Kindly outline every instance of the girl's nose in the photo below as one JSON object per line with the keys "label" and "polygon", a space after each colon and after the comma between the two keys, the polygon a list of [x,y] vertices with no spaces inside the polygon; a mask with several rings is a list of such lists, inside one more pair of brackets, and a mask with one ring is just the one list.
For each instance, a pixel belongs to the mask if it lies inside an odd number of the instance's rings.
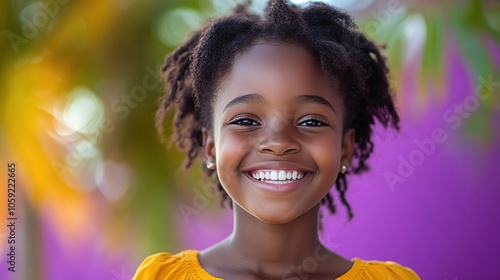
{"label": "girl's nose", "polygon": [[298,153],[301,149],[299,142],[295,139],[292,131],[283,127],[280,129],[268,129],[260,136],[261,138],[257,146],[258,150],[263,153],[268,153],[277,155],[281,155]]}

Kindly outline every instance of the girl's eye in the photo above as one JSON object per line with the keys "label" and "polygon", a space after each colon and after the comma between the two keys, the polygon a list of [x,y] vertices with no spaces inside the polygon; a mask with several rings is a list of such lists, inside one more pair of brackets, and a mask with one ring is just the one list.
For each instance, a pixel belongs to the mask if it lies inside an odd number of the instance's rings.
{"label": "girl's eye", "polygon": [[303,121],[298,124],[300,126],[328,126],[328,122],[327,124],[326,122],[314,119],[309,119],[304,121]]}
{"label": "girl's eye", "polygon": [[251,119],[242,117],[234,120],[229,123],[232,124],[233,124],[245,126],[255,126],[259,125],[259,123]]}

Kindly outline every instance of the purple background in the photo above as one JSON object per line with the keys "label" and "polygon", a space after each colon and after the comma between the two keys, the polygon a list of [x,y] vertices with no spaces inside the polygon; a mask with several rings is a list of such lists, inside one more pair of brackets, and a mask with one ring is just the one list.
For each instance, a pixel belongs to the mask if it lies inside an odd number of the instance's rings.
{"label": "purple background", "polygon": [[[444,71],[448,86],[444,93],[429,92],[425,101],[420,100],[422,94],[417,90],[421,56],[405,64],[400,82],[403,86],[398,94],[398,107],[401,118],[401,132],[376,130],[373,137],[377,147],[370,161],[373,170],[359,177],[350,177],[347,197],[355,214],[354,219],[348,223],[343,207],[339,206],[339,215],[324,217],[323,241],[333,250],[348,258],[358,257],[367,260],[391,260],[414,269],[423,279],[498,279],[495,256],[500,250],[500,183],[499,86],[494,87],[493,97],[480,103],[479,108],[471,112],[471,117],[462,119],[463,124],[455,130],[442,114],[472,95],[479,82],[461,56],[456,45],[449,43],[445,46]],[[0,280],[47,279],[55,280],[80,279],[126,280],[131,278],[138,265],[147,255],[160,251],[180,251],[188,248],[203,249],[226,237],[231,232],[232,218],[230,210],[219,209],[215,199],[187,224],[178,212],[180,203],[192,203],[193,193],[191,187],[199,186],[198,177],[179,174],[174,178],[175,160],[183,156],[179,153],[172,158],[156,151],[162,151],[154,133],[146,134],[148,126],[153,127],[152,115],[157,105],[152,96],[149,108],[145,101],[125,120],[115,122],[122,127],[115,134],[106,136],[110,144],[102,149],[121,155],[129,155],[115,160],[128,164],[136,178],[126,195],[120,201],[108,202],[97,192],[80,191],[79,196],[88,198],[89,208],[97,213],[80,222],[89,227],[82,238],[77,238],[53,216],[44,211],[49,205],[32,205],[22,194],[18,201],[20,221],[17,225],[18,257],[17,262],[18,274],[7,272],[5,236],[0,236]],[[142,42],[139,34],[153,38],[158,37],[145,31],[154,23],[148,11],[167,9],[150,4],[155,9],[128,8],[148,16],[133,18],[123,7],[120,19],[94,25],[109,34],[81,48],[94,55],[87,57],[77,51],[54,62],[64,73],[67,62],[78,57],[87,63],[92,57],[105,58],[102,63],[83,67],[98,76],[128,83],[130,77],[96,71],[105,65],[139,75],[138,80],[121,86],[129,90],[142,82],[144,66],[154,67],[165,52],[165,45]],[[406,160],[420,151],[415,142],[430,138],[436,128],[443,130],[446,140],[442,143],[435,143],[435,147],[405,180],[391,187],[384,176],[387,172],[398,173],[402,158]],[[482,121],[491,121],[491,135],[487,139],[470,131],[467,122],[479,116]],[[20,158],[20,179],[25,178],[24,184],[44,188],[48,182],[30,180],[26,164]],[[67,9],[61,9],[60,21],[71,11],[71,5],[88,5],[89,15],[94,16],[95,2],[71,1]],[[500,64],[500,48],[497,42],[489,44],[497,78]],[[46,49],[34,39],[21,53],[19,61],[30,60],[32,56],[30,49]],[[93,88],[94,78],[69,79],[72,85],[86,84]],[[69,45],[54,49],[50,52],[70,52]],[[186,5],[186,1],[157,1],[166,4]],[[87,15],[84,10],[74,9],[73,16]],[[114,95],[103,95],[102,100],[114,100]],[[22,97],[29,100],[33,93],[23,93]],[[35,158],[38,165],[51,163]],[[481,115],[487,106],[492,106],[486,115]],[[121,11],[110,3],[110,11]],[[0,128],[0,132],[9,135],[11,131]],[[37,73],[44,68],[34,64]],[[136,54],[152,57],[139,59]],[[7,84],[10,76],[6,75],[3,84]],[[134,1],[147,6],[148,1]],[[26,107],[23,114],[35,108]],[[129,24],[138,26],[133,32]],[[8,66],[8,73],[17,68]],[[131,41],[118,39],[127,36]],[[77,71],[68,77],[79,76]],[[9,147],[4,151],[17,152]],[[6,160],[0,153],[0,161]],[[118,49],[128,50],[121,54]],[[42,153],[32,146],[34,152]],[[136,142],[129,140],[136,136]]]}

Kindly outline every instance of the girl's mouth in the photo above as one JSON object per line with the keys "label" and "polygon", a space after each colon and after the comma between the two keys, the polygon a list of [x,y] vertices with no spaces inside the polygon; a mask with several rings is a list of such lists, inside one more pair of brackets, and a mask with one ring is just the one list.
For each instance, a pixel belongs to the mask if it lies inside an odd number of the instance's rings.
{"label": "girl's mouth", "polygon": [[258,187],[265,190],[277,193],[281,193],[290,192],[297,188],[299,184],[304,178],[308,177],[308,172],[297,170],[260,169],[247,172],[246,174],[252,181],[256,182]]}
{"label": "girl's mouth", "polygon": [[304,176],[305,172],[296,170],[256,170],[249,173],[254,179],[269,183],[282,184],[282,183],[291,182],[302,179]]}

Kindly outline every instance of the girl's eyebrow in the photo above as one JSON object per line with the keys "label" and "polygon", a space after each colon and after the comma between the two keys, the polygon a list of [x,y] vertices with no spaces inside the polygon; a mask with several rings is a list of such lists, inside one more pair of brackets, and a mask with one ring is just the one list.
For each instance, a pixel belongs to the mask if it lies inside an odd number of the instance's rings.
{"label": "girl's eyebrow", "polygon": [[224,112],[231,107],[232,107],[238,104],[245,103],[263,103],[265,100],[263,96],[259,94],[255,93],[251,93],[253,94],[248,94],[236,97],[227,104],[223,110],[223,112]]}
{"label": "girl's eyebrow", "polygon": [[[227,104],[223,110],[223,113],[228,109],[238,104],[245,103],[264,103],[265,99],[262,95],[255,93],[251,93],[253,94],[248,94],[236,97]],[[336,112],[332,104],[328,101],[322,97],[315,95],[301,95],[294,98],[293,100],[297,102],[304,103],[313,103],[327,106],[327,107]]]}
{"label": "girl's eyebrow", "polygon": [[314,103],[322,105],[325,105],[335,112],[336,112],[332,104],[328,101],[322,97],[315,95],[301,95],[294,98],[294,101],[304,103]]}

